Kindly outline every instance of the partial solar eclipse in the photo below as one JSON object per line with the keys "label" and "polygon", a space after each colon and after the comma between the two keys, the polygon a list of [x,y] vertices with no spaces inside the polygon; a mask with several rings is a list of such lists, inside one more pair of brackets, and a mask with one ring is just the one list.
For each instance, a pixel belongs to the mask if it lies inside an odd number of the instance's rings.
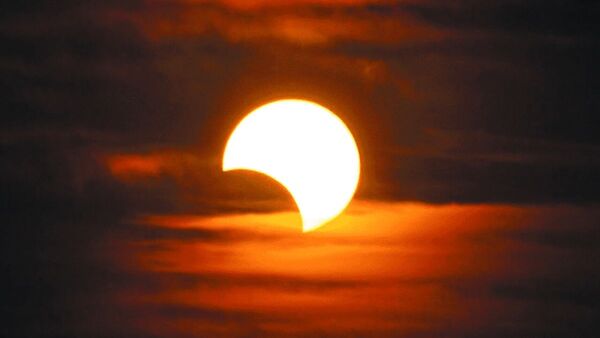
{"label": "partial solar eclipse", "polygon": [[357,145],[351,133],[342,120],[329,110],[315,103],[302,100],[291,99],[272,102],[262,106],[249,113],[235,128],[228,140],[223,157],[223,171],[238,170],[250,170],[267,175],[280,183],[289,191],[296,203],[302,219],[303,231],[307,232],[315,229],[336,217],[347,207],[356,190],[360,174],[360,160]]}

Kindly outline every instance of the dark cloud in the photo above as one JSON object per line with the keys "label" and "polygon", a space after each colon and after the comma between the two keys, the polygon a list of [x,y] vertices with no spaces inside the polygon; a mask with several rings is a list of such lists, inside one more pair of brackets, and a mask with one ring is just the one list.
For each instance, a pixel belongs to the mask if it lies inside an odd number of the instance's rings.
{"label": "dark cloud", "polygon": [[[563,303],[572,304],[579,307],[588,307],[592,309],[598,308],[598,291],[595,285],[598,276],[594,276],[586,279],[580,279],[566,280],[562,278],[558,280],[547,279],[523,281],[524,280],[518,280],[503,284],[494,285],[492,289],[494,294],[500,297],[504,297],[519,300],[524,300],[556,305],[554,306],[559,306]],[[587,324],[591,326],[592,322]]]}
{"label": "dark cloud", "polygon": [[594,38],[600,27],[594,19],[600,9],[597,4],[592,1],[530,1],[525,3],[516,1],[503,0],[486,2],[470,1],[459,1],[451,3],[428,3],[406,6],[409,10],[426,20],[442,26],[471,30],[477,29],[512,34],[516,33],[535,34],[550,36],[573,36],[577,38]]}
{"label": "dark cloud", "polygon": [[597,190],[599,180],[597,166],[579,167],[563,164],[550,167],[545,163],[516,163],[492,161],[439,159],[413,156],[400,158],[393,164],[396,170],[392,179],[405,184],[378,191],[383,195],[387,194],[392,199],[410,199],[415,198],[437,203],[460,202],[477,202],[550,203],[558,203],[566,200],[576,203],[585,203],[598,200]]}
{"label": "dark cloud", "polygon": [[[102,3],[86,4],[75,2],[55,5],[15,7],[13,16],[6,19],[2,31],[4,47],[2,86],[5,98],[4,133],[19,134],[55,130],[57,134],[104,133],[105,138],[85,141],[104,152],[147,152],[167,146],[192,148],[200,157],[217,161],[227,133],[244,111],[266,100],[292,95],[317,100],[337,110],[355,130],[365,157],[364,196],[379,197],[378,183],[393,187],[418,180],[419,186],[390,194],[400,199],[434,201],[472,201],[531,202],[596,200],[594,166],[575,165],[563,155],[550,164],[540,161],[525,165],[499,159],[485,167],[469,168],[487,153],[495,153],[494,137],[523,139],[521,144],[545,142],[560,149],[568,146],[580,155],[598,143],[594,113],[599,106],[595,96],[598,47],[583,31],[551,19],[567,7],[578,13],[592,13],[595,6],[585,3],[569,6],[560,3],[519,5],[508,1],[483,5],[464,1],[446,6],[432,4],[348,6],[305,4],[297,14],[290,7],[272,8],[260,13],[217,5],[193,5],[194,12],[204,9],[224,14],[223,23],[182,35],[172,31],[157,37],[147,34],[148,26],[185,14],[186,4]],[[325,45],[299,47],[258,34],[250,40],[232,40],[226,28],[235,23],[244,27],[246,20],[261,20],[261,14],[271,18],[293,15],[311,19],[301,26],[311,28],[312,19],[349,20],[357,37],[332,34]],[[481,148],[476,158],[465,156],[457,163],[452,154],[404,158],[380,149],[396,145],[403,147],[419,147],[430,142],[427,130],[432,128],[460,133],[482,131],[493,137],[476,140]],[[393,21],[417,13],[423,14],[415,25],[426,27],[436,24],[452,34],[439,39],[393,40],[364,40],[376,26],[377,15]],[[571,36],[581,36],[586,39],[563,42],[514,34],[509,38],[485,27],[460,23],[471,17],[493,26],[503,24],[521,30],[535,29],[502,20],[513,17],[539,27],[530,17],[547,17]],[[587,26],[593,21],[584,15],[572,20],[574,25]],[[437,17],[429,12],[449,13],[449,23],[436,23]],[[509,158],[523,153],[516,144],[506,151]],[[579,156],[579,163],[593,161],[594,151]],[[545,182],[558,178],[560,187],[550,191]],[[259,25],[254,31],[277,32],[273,26]],[[448,181],[450,187],[428,191],[440,181]],[[584,182],[592,182],[587,192],[577,193]],[[207,177],[211,181],[219,170],[216,163]],[[531,171],[538,176],[527,185]],[[469,147],[469,138],[462,140],[464,147]],[[204,23],[198,17],[190,25]],[[477,29],[483,29],[483,35],[472,34]],[[38,20],[28,22],[32,12]],[[485,18],[496,16],[498,23]],[[147,13],[142,21],[137,13]],[[490,190],[485,186],[498,181]],[[422,176],[413,180],[412,173]]]}
{"label": "dark cloud", "polygon": [[[270,274],[217,273],[172,273],[164,272],[150,273],[146,272],[132,273],[123,271],[120,277],[126,287],[144,289],[150,292],[159,292],[165,289],[186,289],[209,288],[217,289],[224,288],[251,288],[266,289],[275,291],[298,292],[323,292],[348,289],[371,287],[375,284],[386,285],[386,281],[379,283],[333,277],[329,279],[317,277],[311,278],[304,276],[297,276]],[[118,274],[113,274],[113,277],[118,277]],[[149,285],[155,286],[148,289]]]}
{"label": "dark cloud", "polygon": [[270,241],[278,239],[277,235],[263,234],[258,232],[246,231],[235,229],[220,229],[188,228],[183,229],[169,228],[150,226],[129,226],[119,232],[119,237],[145,241],[169,241],[173,240],[199,242],[208,242],[223,243],[245,241]]}

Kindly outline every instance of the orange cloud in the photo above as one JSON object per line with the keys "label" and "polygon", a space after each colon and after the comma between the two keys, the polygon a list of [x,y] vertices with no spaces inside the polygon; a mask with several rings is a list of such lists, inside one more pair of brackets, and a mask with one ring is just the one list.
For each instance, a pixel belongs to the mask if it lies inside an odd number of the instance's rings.
{"label": "orange cloud", "polygon": [[[449,32],[424,23],[408,13],[399,12],[389,16],[384,16],[366,11],[345,11],[344,8],[372,3],[383,3],[379,1],[357,1],[347,0],[330,2],[305,0],[286,2],[260,1],[227,1],[219,3],[190,1],[173,3],[157,2],[149,2],[145,12],[134,15],[130,18],[140,26],[151,38],[158,39],[185,36],[198,36],[217,32],[233,42],[250,41],[281,41],[303,45],[321,44],[337,40],[346,40],[385,43],[391,43],[436,40],[449,36]],[[328,14],[319,13],[309,6],[318,4],[328,9]]]}
{"label": "orange cloud", "polygon": [[[341,6],[372,4],[386,4],[395,3],[394,1],[388,0],[287,0],[283,1],[279,0],[180,0],[175,2],[191,5],[206,4],[221,4],[231,8],[246,10],[252,10],[268,8],[275,8],[290,7],[312,5]],[[155,3],[165,2],[165,0],[152,0],[148,2],[157,2]]]}
{"label": "orange cloud", "polygon": [[133,178],[142,177],[157,176],[161,173],[163,166],[163,159],[159,156],[153,155],[123,154],[110,156],[106,160],[107,165],[111,173],[116,177],[126,180],[135,179]]}
{"label": "orange cloud", "polygon": [[[497,254],[504,250],[506,245],[514,246],[515,251],[523,249],[518,243],[503,243],[502,248],[482,248],[477,240],[481,236],[483,243],[486,234],[518,230],[521,223],[547,224],[553,221],[547,214],[551,209],[556,218],[575,212],[569,207],[520,207],[504,205],[442,205],[438,206],[416,203],[388,203],[356,200],[352,203],[350,209],[332,222],[312,232],[303,235],[299,216],[297,211],[254,214],[220,215],[211,217],[187,215],[151,215],[140,217],[136,222],[151,229],[198,230],[231,235],[237,231],[263,234],[235,244],[229,241],[240,237],[221,237],[222,242],[218,241],[180,243],[177,238],[164,237],[164,243],[172,250],[157,253],[165,264],[155,265],[157,257],[150,259],[142,258],[138,263],[145,267],[181,271],[193,271],[209,269],[255,273],[307,274],[325,277],[330,273],[355,279],[366,278],[394,279],[407,277],[428,279],[457,274],[471,274],[486,268],[477,256],[466,256],[481,249],[490,254]],[[229,254],[213,261],[210,267],[186,261],[181,258],[194,256],[193,252],[219,250],[220,245]],[[338,261],[351,261],[357,263],[349,266],[339,265]],[[454,255],[465,255],[459,261],[447,260]],[[398,260],[404,261],[402,269],[396,269]],[[238,258],[229,262],[225,257],[232,255]]]}
{"label": "orange cloud", "polygon": [[188,170],[196,165],[198,160],[192,155],[181,151],[169,150],[164,150],[147,153],[125,153],[109,154],[104,157],[104,161],[111,174],[117,178],[126,181],[155,177],[165,174],[174,177],[181,177],[184,171]]}
{"label": "orange cloud", "polygon": [[[182,334],[187,331],[217,334],[220,329],[209,314],[215,313],[232,325],[245,325],[248,321],[267,336],[306,335],[311,332],[327,332],[335,336],[346,336],[352,332],[369,332],[373,337],[382,334],[415,336],[422,332],[438,332],[452,324],[461,327],[485,327],[500,317],[507,321],[520,318],[517,310],[524,306],[535,307],[535,298],[511,299],[502,290],[545,278],[562,269],[574,269],[580,258],[575,251],[562,247],[559,239],[577,229],[585,241],[585,233],[593,234],[593,217],[576,220],[583,209],[565,206],[523,207],[504,205],[432,205],[409,203],[380,203],[356,200],[342,217],[312,233],[302,234],[297,213],[287,212],[200,217],[191,215],[157,215],[141,217],[137,220],[141,237],[128,239],[129,255],[119,255],[115,263],[134,271],[145,271],[157,289],[142,290],[133,289],[123,293],[119,301],[145,309],[168,305],[174,316],[156,315],[156,320],[140,322],[142,330],[149,330],[145,323],[150,323],[153,331],[180,329]],[[221,335],[236,336],[230,331]]]}

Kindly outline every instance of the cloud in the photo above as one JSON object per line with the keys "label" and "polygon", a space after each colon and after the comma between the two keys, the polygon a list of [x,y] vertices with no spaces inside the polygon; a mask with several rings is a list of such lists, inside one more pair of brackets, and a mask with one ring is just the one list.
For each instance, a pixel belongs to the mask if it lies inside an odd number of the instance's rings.
{"label": "cloud", "polygon": [[[115,289],[128,296],[114,298],[115,304],[135,314],[135,322],[152,322],[152,329],[137,326],[138,333],[155,330],[190,334],[186,322],[207,323],[196,327],[195,334],[214,333],[214,324],[227,322],[232,330],[222,334],[231,336],[255,330],[265,336],[308,335],[319,332],[335,337],[357,332],[375,331],[375,336],[404,334],[410,337],[442,332],[447,336],[471,336],[483,329],[493,337],[508,333],[518,335],[531,333],[561,336],[567,322],[577,322],[583,333],[594,332],[596,326],[589,315],[598,309],[594,298],[597,275],[590,268],[599,251],[593,246],[577,246],[547,245],[527,236],[514,235],[524,231],[542,236],[560,231],[566,237],[581,233],[593,237],[596,208],[564,206],[539,207],[474,205],[454,205],[438,206],[411,204],[361,202],[340,219],[312,234],[300,235],[282,221],[285,215],[191,216],[165,215],[147,219],[153,226],[179,232],[183,236],[147,237],[143,231],[121,239],[125,245],[112,263],[118,274],[108,275]],[[225,229],[271,234],[265,237],[218,241],[194,236],[192,230],[217,232]],[[163,246],[139,245],[144,242]],[[556,324],[547,327],[548,319]]]}
{"label": "cloud", "polygon": [[[492,29],[475,25],[440,23],[426,13],[449,11],[456,21],[467,20],[470,11],[511,16],[513,11],[558,13],[558,5],[510,5],[506,15],[502,2],[484,5],[462,2],[445,6],[428,2],[394,3],[298,3],[282,6],[265,2],[243,9],[223,3],[157,2],[95,3],[84,5],[61,3],[61,10],[49,5],[36,8],[14,5],[14,15],[4,21],[2,33],[7,39],[3,60],[2,77],[7,113],[3,115],[3,138],[41,140],[40,134],[53,143],[48,134],[88,145],[90,151],[106,158],[114,178],[137,190],[133,195],[145,200],[152,190],[179,197],[176,205],[208,204],[214,192],[224,205],[233,194],[247,191],[239,180],[221,179],[218,163],[226,135],[246,111],[268,100],[292,96],[316,100],[335,110],[352,128],[363,154],[364,178],[359,193],[363,197],[441,202],[579,202],[596,200],[596,132],[590,122],[595,109],[593,68],[595,47],[583,41],[567,44],[543,40],[506,39]],[[290,204],[262,189],[255,205],[246,201],[247,208],[265,209],[289,208]],[[325,39],[311,42],[312,33]],[[231,208],[212,206],[210,212]],[[585,34],[567,27],[571,35]],[[547,184],[558,176],[561,184]],[[165,31],[159,35],[147,34],[153,30]],[[277,25],[289,25],[291,33]],[[577,6],[572,10],[583,11],[585,6]],[[28,23],[33,14],[38,20]]]}
{"label": "cloud", "polygon": [[593,12],[598,9],[591,3],[587,2],[572,3],[565,1],[544,2],[536,1],[525,3],[507,0],[489,1],[484,3],[473,1],[457,1],[450,3],[425,3],[409,5],[410,11],[429,22],[442,26],[471,30],[476,29],[491,32],[512,33],[516,32],[540,36],[569,37],[580,37],[591,38],[598,29],[598,25],[593,25],[591,18]]}
{"label": "cloud", "polygon": [[303,45],[323,44],[338,40],[389,42],[409,42],[419,40],[437,40],[447,36],[446,32],[418,22],[412,17],[401,12],[392,17],[382,16],[366,11],[360,11],[360,4],[320,3],[300,2],[295,6],[288,4],[281,6],[249,6],[244,9],[229,3],[222,5],[199,3],[179,3],[167,5],[166,3],[148,3],[143,16],[135,15],[130,18],[154,39],[159,39],[180,36],[200,36],[215,31],[232,42],[260,42],[279,41]]}
{"label": "cloud", "polygon": [[139,176],[155,176],[159,175],[162,169],[161,168],[164,164],[161,158],[137,155],[116,155],[108,159],[108,166],[112,174],[125,180]]}
{"label": "cloud", "polygon": [[[296,292],[311,292],[331,291],[348,289],[370,287],[372,282],[348,279],[315,277],[282,275],[263,273],[256,273],[252,274],[238,273],[209,272],[189,273],[158,272],[156,273],[144,273],[140,274],[139,284],[144,284],[143,278],[161,282],[160,286],[152,291],[161,292],[162,288],[183,289],[191,290],[201,288],[210,288],[214,289],[229,288],[249,288],[270,289],[275,291]],[[135,288],[135,284],[130,286]]]}

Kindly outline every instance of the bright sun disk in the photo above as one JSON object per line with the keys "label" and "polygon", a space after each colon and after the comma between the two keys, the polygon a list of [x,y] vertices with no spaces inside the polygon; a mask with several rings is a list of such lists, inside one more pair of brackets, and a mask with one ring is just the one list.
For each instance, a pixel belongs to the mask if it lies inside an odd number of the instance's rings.
{"label": "bright sun disk", "polygon": [[351,133],[342,120],[329,110],[319,105],[308,101],[291,99],[276,101],[259,107],[246,116],[237,126],[227,142],[223,159],[223,170],[251,170],[265,174],[279,182],[289,191],[296,203],[301,215],[304,232],[311,231],[338,216],[346,207],[355,193],[360,173],[360,161],[357,145]]}

